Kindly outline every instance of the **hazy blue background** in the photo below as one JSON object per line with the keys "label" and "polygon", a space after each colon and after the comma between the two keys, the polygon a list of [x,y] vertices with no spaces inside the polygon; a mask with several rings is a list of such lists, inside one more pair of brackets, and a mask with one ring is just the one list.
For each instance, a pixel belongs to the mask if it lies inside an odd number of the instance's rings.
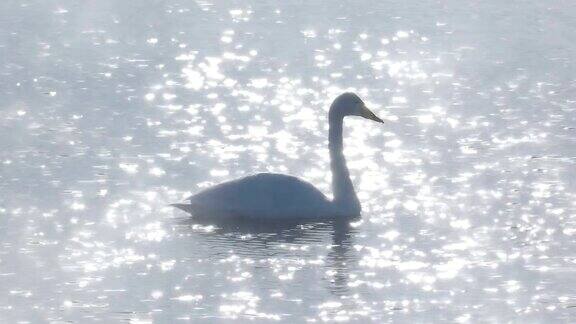
{"label": "hazy blue background", "polygon": [[[203,320],[207,322],[274,320],[290,323],[325,320],[360,322],[576,322],[576,63],[576,4],[572,1],[298,1],[279,3],[259,1],[143,1],[3,0],[0,7],[0,322],[92,322],[167,323]],[[346,123],[345,152],[364,211],[362,218],[346,230],[327,224],[310,224],[299,228],[227,230],[196,224],[166,205],[215,183],[262,171],[289,173],[308,180],[330,195],[326,113],[332,98],[346,90],[357,92],[386,123],[382,125],[352,118]]]}

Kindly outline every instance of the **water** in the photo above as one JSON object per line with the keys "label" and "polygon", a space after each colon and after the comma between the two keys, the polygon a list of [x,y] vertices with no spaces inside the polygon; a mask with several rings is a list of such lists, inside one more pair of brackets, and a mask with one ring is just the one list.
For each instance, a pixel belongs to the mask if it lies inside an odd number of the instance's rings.
{"label": "water", "polygon": [[[576,177],[576,87],[575,4],[570,1],[437,1],[321,2],[290,4],[225,1],[20,1],[0,2],[0,322],[114,322],[147,323],[252,321],[309,322],[332,320],[355,322],[574,322],[576,318]],[[349,224],[306,224],[299,226],[270,227],[247,224],[240,228],[197,223],[167,206],[207,186],[261,171],[289,173],[311,182],[329,195],[326,112],[331,99],[345,90],[357,92],[386,123],[382,125],[352,118],[346,121],[345,153],[364,211],[361,219]]]}

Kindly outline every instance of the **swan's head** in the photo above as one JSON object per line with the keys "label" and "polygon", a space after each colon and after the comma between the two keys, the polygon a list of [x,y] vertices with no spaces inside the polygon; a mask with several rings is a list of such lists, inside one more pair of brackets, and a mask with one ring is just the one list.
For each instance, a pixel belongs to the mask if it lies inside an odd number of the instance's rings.
{"label": "swan's head", "polygon": [[371,111],[366,107],[364,103],[356,94],[352,93],[343,93],[335,99],[333,103],[330,110],[330,114],[336,114],[342,116],[360,116],[378,122],[383,123],[383,120],[378,117]]}

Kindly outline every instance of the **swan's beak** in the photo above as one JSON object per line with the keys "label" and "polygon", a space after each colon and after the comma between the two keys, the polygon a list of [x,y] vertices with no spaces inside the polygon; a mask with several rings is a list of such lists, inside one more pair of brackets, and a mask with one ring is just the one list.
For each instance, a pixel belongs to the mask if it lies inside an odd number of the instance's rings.
{"label": "swan's beak", "polygon": [[364,106],[362,109],[362,111],[361,116],[363,117],[377,122],[384,123],[383,120],[376,116],[374,113]]}

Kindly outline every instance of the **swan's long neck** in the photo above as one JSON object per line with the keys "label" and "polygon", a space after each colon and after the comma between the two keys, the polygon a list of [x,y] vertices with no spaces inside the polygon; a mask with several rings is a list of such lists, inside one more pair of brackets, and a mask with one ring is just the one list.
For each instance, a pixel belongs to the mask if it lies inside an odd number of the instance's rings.
{"label": "swan's long neck", "polygon": [[346,161],[343,152],[343,123],[344,115],[332,107],[329,114],[329,148],[332,176],[333,202],[337,208],[345,212],[360,214],[360,204],[351,181],[349,171],[346,165]]}

